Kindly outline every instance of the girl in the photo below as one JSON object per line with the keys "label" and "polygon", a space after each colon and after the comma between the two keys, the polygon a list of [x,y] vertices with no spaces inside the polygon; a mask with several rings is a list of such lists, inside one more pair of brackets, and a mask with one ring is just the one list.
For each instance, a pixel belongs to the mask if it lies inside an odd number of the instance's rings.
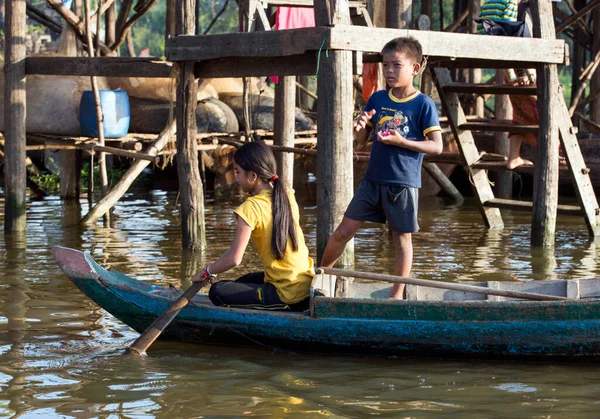
{"label": "girl", "polygon": [[193,276],[192,281],[199,282],[208,276],[215,276],[240,264],[250,238],[252,238],[265,272],[250,273],[234,281],[223,281],[214,283],[209,292],[209,298],[215,305],[223,306],[277,310],[287,310],[300,311],[308,308],[309,289],[314,273],[313,261],[309,255],[299,223],[299,211],[293,193],[288,190],[276,174],[276,162],[271,149],[262,142],[251,142],[240,147],[234,154],[234,171],[235,179],[244,191],[252,195],[234,211],[238,222],[233,242],[227,252],[216,261],[207,265],[204,269]]}

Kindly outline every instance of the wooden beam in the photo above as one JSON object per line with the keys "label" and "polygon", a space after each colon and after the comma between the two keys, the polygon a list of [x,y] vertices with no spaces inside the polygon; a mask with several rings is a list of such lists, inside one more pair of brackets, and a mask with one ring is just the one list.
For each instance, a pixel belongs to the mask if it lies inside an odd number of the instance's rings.
{"label": "wooden beam", "polygon": [[275,75],[279,76],[296,75],[315,75],[317,68],[317,55],[313,52],[299,55],[290,56],[283,60],[277,57],[232,57],[206,60],[197,62],[195,68],[195,76],[198,78],[215,78],[251,76],[264,76]]}
{"label": "wooden beam", "polygon": [[[556,227],[556,214],[558,201],[559,129],[556,108],[562,105],[558,100],[558,95],[562,95],[556,64],[539,64],[537,68],[538,97],[537,104],[539,119],[539,127],[538,142],[536,148],[536,160],[534,180],[533,202],[534,204],[532,220],[531,239],[532,246],[540,246],[546,248],[554,247]],[[553,18],[551,0],[531,0],[534,36],[549,39],[555,39],[555,30]]]}
{"label": "wooden beam", "polygon": [[108,57],[63,57],[37,56],[35,57],[27,57],[25,66],[27,74],[50,75],[124,77],[150,77],[161,78],[174,77],[173,67],[173,63],[150,58],[130,58]]}
{"label": "wooden beam", "polygon": [[230,57],[272,57],[297,55],[310,52],[338,50],[349,51],[360,51],[364,53],[379,53],[388,40],[401,36],[412,36],[419,40],[423,48],[423,54],[429,56],[431,60],[451,60],[474,59],[510,62],[513,67],[516,63],[551,63],[562,64],[565,58],[564,41],[553,39],[539,39],[508,37],[485,37],[478,35],[398,29],[353,26],[344,24],[339,24],[332,27],[319,26],[311,28],[306,28],[276,31],[265,31],[250,33],[237,33],[197,36],[179,36],[169,39],[167,43],[167,59],[171,61],[202,60]]}
{"label": "wooden beam", "polygon": [[516,86],[512,84],[483,84],[463,83],[455,82],[443,87],[446,92],[479,94],[477,95],[488,94],[517,95],[537,95],[537,90],[536,86]]}
{"label": "wooden beam", "polygon": [[26,86],[25,67],[26,47],[25,43],[26,35],[26,0],[12,0],[5,3],[5,43],[4,52],[5,56],[4,75],[5,125],[4,129],[5,145],[5,178],[4,229],[6,233],[21,233],[26,231],[26,185],[27,181],[26,168]]}
{"label": "wooden beam", "polygon": [[[533,211],[533,203],[530,201],[524,201],[507,199],[503,199],[495,198],[483,203],[486,207],[517,210],[528,211]],[[581,207],[572,205],[558,205],[557,209],[559,213],[570,215],[582,215],[583,211]]]}
{"label": "wooden beam", "polygon": [[[282,6],[289,7],[315,7],[315,1],[313,0],[262,0],[263,6],[274,7],[278,7]],[[366,1],[355,1],[351,0],[347,2],[349,8],[358,8],[366,6]]]}

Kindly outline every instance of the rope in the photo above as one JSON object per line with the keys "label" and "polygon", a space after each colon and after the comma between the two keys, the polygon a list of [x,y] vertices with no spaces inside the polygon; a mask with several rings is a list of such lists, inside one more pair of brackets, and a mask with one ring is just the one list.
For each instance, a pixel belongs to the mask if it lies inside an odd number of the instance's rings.
{"label": "rope", "polygon": [[[315,75],[313,76],[316,80],[317,79],[319,75],[319,71],[320,63],[321,52],[326,41],[327,41],[327,37],[324,37],[324,38],[319,49],[317,53],[317,62]],[[325,52],[326,54],[326,58],[328,58],[328,51],[326,48]]]}

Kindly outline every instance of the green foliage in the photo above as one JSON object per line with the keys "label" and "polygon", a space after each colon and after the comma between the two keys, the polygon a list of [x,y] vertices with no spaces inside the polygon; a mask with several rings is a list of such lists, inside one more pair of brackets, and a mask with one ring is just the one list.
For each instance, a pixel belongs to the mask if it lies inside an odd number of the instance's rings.
{"label": "green foliage", "polygon": [[[52,195],[56,195],[59,193],[60,185],[60,180],[59,175],[51,173],[46,173],[35,176],[31,176],[31,180],[37,184],[41,188],[48,193]],[[113,185],[121,179],[126,172],[126,169],[118,168],[110,168],[107,170],[109,185]],[[89,169],[90,167],[89,162],[84,163],[81,171],[80,184],[82,190],[86,189],[89,181],[90,174]],[[99,191],[100,189],[100,171],[98,165],[94,165],[94,190]],[[138,186],[142,183],[149,181],[149,177],[144,173],[141,173],[134,182],[132,186]]]}
{"label": "green foliage", "polygon": [[[166,0],[159,0],[144,17],[141,18],[132,28],[134,48],[137,54],[146,48],[150,48],[150,55],[157,57],[164,57],[166,4]],[[238,25],[238,8],[237,3],[233,0],[228,0],[226,8],[224,12],[216,21],[210,30],[209,34],[225,33],[229,33],[237,31]],[[197,19],[197,33],[204,33],[218,13],[222,10],[227,0],[199,0],[198,4],[200,9]],[[122,55],[127,55],[126,50],[126,46],[122,44],[121,49]]]}
{"label": "green foliage", "polygon": [[31,179],[34,182],[42,189],[48,193],[54,195],[58,194],[60,185],[60,179],[58,175],[51,173],[46,174],[41,174],[37,176],[32,176]]}

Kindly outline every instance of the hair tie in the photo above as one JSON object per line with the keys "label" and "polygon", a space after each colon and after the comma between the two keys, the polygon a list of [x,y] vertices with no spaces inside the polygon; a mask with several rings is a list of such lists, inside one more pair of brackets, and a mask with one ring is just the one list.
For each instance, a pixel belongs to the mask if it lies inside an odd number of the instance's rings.
{"label": "hair tie", "polygon": [[278,179],[279,179],[279,177],[276,173],[269,181],[272,182]]}

